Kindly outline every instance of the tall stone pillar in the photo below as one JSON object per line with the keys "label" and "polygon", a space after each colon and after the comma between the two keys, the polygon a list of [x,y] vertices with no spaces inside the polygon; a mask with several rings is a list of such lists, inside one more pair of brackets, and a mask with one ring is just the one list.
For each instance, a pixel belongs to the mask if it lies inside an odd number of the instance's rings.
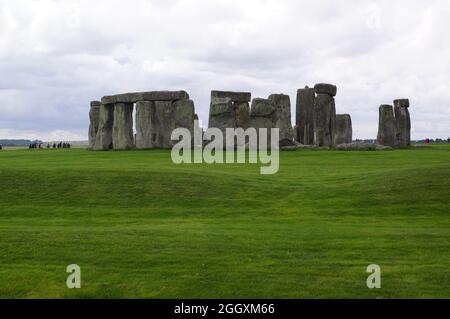
{"label": "tall stone pillar", "polygon": [[379,125],[377,139],[377,143],[385,146],[394,147],[397,145],[396,138],[395,120],[394,115],[393,107],[390,105],[381,105],[379,109]]}
{"label": "tall stone pillar", "polygon": [[334,96],[336,96],[337,90],[336,86],[329,84],[318,84],[314,87],[317,94],[314,105],[314,142],[316,146],[329,147],[334,146],[334,139],[336,123],[336,112]]}
{"label": "tall stone pillar", "polygon": [[336,115],[336,127],[334,144],[337,145],[349,143],[353,142],[352,141],[352,125],[351,116],[348,114],[338,114],[340,115]]}
{"label": "tall stone pillar", "polygon": [[411,144],[411,123],[410,114],[408,109],[410,104],[408,99],[400,99],[394,101],[395,126],[396,130],[396,138],[397,146],[403,148],[409,147]]}
{"label": "tall stone pillar", "polygon": [[283,94],[273,94],[269,96],[269,100],[271,100],[275,109],[274,117],[273,122],[275,128],[279,128],[279,132],[280,146],[292,146],[294,141],[294,131],[292,127],[291,118],[291,109],[290,96]]}
{"label": "tall stone pillar", "polygon": [[152,138],[152,117],[154,117],[155,107],[154,102],[150,101],[140,101],[136,103],[136,147],[139,149],[149,149],[153,147]]}
{"label": "tall stone pillar", "polygon": [[133,127],[133,103],[117,103],[114,105],[113,140],[113,148],[116,150],[125,150],[134,148]]}
{"label": "tall stone pillar", "polygon": [[152,137],[152,143],[154,148],[161,148],[165,149],[170,148],[175,144],[171,139],[171,135],[174,128],[175,130],[175,112],[174,107],[172,101],[154,101],[154,116],[151,117]]}
{"label": "tall stone pillar", "polygon": [[94,146],[94,150],[108,150],[113,148],[113,140],[112,136],[114,116],[114,104],[101,104],[99,110],[99,123],[97,132]]}
{"label": "tall stone pillar", "polygon": [[89,149],[93,149],[95,144],[96,137],[99,125],[100,117],[100,110],[101,102],[97,101],[92,101],[90,105],[91,105],[89,114],[90,122],[88,135],[89,143]]}
{"label": "tall stone pillar", "polygon": [[307,86],[303,89],[299,89],[297,92],[296,113],[296,132],[295,132],[297,141],[305,145],[314,145],[314,115],[315,93],[315,89]]}

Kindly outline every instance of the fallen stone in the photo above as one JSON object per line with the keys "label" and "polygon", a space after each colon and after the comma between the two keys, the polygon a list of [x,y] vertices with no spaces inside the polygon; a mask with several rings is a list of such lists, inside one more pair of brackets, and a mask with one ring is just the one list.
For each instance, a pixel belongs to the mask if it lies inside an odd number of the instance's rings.
{"label": "fallen stone", "polygon": [[352,143],[347,143],[341,144],[336,146],[336,150],[343,151],[375,151],[390,150],[393,148],[391,147],[381,145],[362,142],[354,142]]}
{"label": "fallen stone", "polygon": [[352,141],[352,125],[351,116],[347,114],[338,114],[340,115],[336,115],[336,127],[334,141],[334,145],[344,144],[351,143]]}
{"label": "fallen stone", "polygon": [[88,136],[89,144],[89,148],[92,149],[94,148],[97,133],[99,125],[100,117],[100,110],[101,102],[97,101],[92,101],[90,105],[91,105],[89,114],[90,122]]}
{"label": "fallen stone", "polygon": [[251,100],[251,93],[245,92],[239,92],[221,91],[213,90],[215,91],[211,91],[211,101],[215,98],[227,98],[231,99],[232,102],[250,102]]}
{"label": "fallen stone", "polygon": [[107,150],[112,149],[113,145],[112,131],[113,131],[114,107],[114,105],[108,104],[101,104],[99,111],[99,124],[94,146],[94,150]]}
{"label": "fallen stone", "polygon": [[314,88],[305,87],[304,89],[299,89],[297,92],[296,115],[296,139],[301,143],[307,145],[314,145],[314,112],[315,90]]}
{"label": "fallen stone", "polygon": [[336,86],[331,84],[319,83],[320,84],[316,84],[314,88],[316,93],[319,94],[326,94],[334,97],[337,93],[337,88]]}
{"label": "fallen stone", "polygon": [[378,144],[391,147],[395,147],[397,143],[396,140],[396,132],[395,125],[396,127],[393,108],[391,105],[381,105],[379,109],[379,125],[377,139]]}
{"label": "fallen stone", "polygon": [[113,148],[116,150],[125,150],[134,148],[133,125],[133,104],[129,103],[118,103],[114,105],[114,111],[113,134]]}

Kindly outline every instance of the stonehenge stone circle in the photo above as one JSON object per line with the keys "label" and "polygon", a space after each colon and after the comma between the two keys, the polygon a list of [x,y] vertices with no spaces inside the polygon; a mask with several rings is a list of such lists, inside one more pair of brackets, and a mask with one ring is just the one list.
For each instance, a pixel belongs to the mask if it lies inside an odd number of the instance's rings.
{"label": "stonehenge stone circle", "polygon": [[305,145],[314,145],[314,114],[315,92],[315,88],[309,88],[307,85],[304,89],[300,89],[297,91],[296,114],[296,132],[295,132],[297,141]]}
{"label": "stonehenge stone circle", "polygon": [[[370,146],[352,143],[352,120],[349,114],[336,115],[335,97],[337,93],[337,87],[331,84],[319,83],[312,88],[306,87],[297,91],[296,112],[296,125],[294,130],[291,123],[291,109],[290,96],[283,94],[272,94],[267,99],[259,98],[251,99],[251,92],[211,91],[211,100],[209,114],[209,127],[221,129],[225,141],[227,128],[243,128],[267,129],[269,144],[271,139],[271,128],[280,128],[280,149],[326,148],[333,147],[344,150],[405,148],[411,146],[411,122],[409,110],[410,104],[408,99],[394,99],[394,105],[381,105],[379,109],[379,124],[376,145]],[[172,132],[177,128],[186,128],[194,136],[195,122],[198,118],[194,104],[186,91],[150,91],[103,96],[100,101],[91,101],[89,113],[89,150],[115,150],[163,148],[171,148],[177,141],[171,141]],[[133,112],[136,105],[135,123],[136,135],[133,131]]]}
{"label": "stonehenge stone circle", "polygon": [[[142,149],[149,148],[171,148],[175,142],[171,140],[171,134],[174,129],[180,127],[184,127],[193,132],[195,112],[193,100],[189,100],[188,92],[182,91],[149,91],[151,92],[128,93],[109,96],[104,96],[99,107],[99,116],[98,127],[93,145],[93,150],[125,149],[138,148]],[[133,114],[134,104],[136,104],[136,138],[133,134]],[[96,129],[92,124],[92,132]]]}
{"label": "stonehenge stone circle", "polygon": [[396,139],[397,147],[404,148],[411,146],[411,125],[410,114],[408,109],[409,107],[409,99],[400,99],[394,101],[394,113],[395,119]]}
{"label": "stonehenge stone circle", "polygon": [[101,102],[99,101],[92,101],[90,110],[89,115],[90,122],[89,129],[88,137],[89,143],[89,149],[93,149],[95,143],[96,135],[98,130],[99,124],[100,110]]}
{"label": "stonehenge stone circle", "polygon": [[328,84],[317,84],[315,87],[316,95],[314,107],[314,142],[316,146],[329,147],[334,146],[334,140],[336,121],[336,112],[334,96],[336,95],[337,91],[336,86]]}
{"label": "stonehenge stone circle", "polygon": [[347,144],[352,143],[352,125],[351,116],[348,114],[338,114],[340,115],[336,115],[336,127],[334,141],[334,145]]}
{"label": "stonehenge stone circle", "polygon": [[381,105],[379,109],[379,125],[377,139],[377,143],[385,146],[394,147],[397,145],[396,138],[396,134],[395,121],[393,107],[390,105]]}

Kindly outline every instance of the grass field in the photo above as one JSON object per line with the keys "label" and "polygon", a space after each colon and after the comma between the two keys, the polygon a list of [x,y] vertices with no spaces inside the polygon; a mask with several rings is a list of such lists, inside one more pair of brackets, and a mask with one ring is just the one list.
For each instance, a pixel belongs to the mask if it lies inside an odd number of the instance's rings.
{"label": "grass field", "polygon": [[[280,172],[273,176],[260,176],[259,165],[172,165],[169,151],[93,152],[78,149],[66,150],[16,150],[0,152],[0,298],[223,298],[404,298],[450,298],[450,146],[436,146],[432,148],[376,152],[300,151],[281,153]],[[80,265],[82,272],[82,289],[71,290],[66,287],[66,266],[74,263]],[[382,289],[370,290],[366,287],[367,266],[373,263],[382,266]]]}

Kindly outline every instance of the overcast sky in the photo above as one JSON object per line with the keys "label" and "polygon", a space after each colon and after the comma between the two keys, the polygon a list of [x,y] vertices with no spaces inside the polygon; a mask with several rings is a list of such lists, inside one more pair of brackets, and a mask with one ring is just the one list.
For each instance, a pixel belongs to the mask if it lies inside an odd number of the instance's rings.
{"label": "overcast sky", "polygon": [[0,138],[38,138],[46,140],[87,140],[89,102],[105,95],[133,91],[186,89],[195,103],[196,109],[203,123],[207,123],[210,93],[212,89],[244,91],[252,92],[252,97],[266,97],[272,93],[290,94],[294,119],[296,89],[322,81],[338,85],[337,112],[352,114],[355,138],[376,138],[378,123],[378,105],[391,103],[396,98],[410,97],[413,138],[438,137],[447,138],[450,134],[450,6],[449,0],[418,1],[406,0],[299,1],[279,0],[127,0],[0,0]]}

